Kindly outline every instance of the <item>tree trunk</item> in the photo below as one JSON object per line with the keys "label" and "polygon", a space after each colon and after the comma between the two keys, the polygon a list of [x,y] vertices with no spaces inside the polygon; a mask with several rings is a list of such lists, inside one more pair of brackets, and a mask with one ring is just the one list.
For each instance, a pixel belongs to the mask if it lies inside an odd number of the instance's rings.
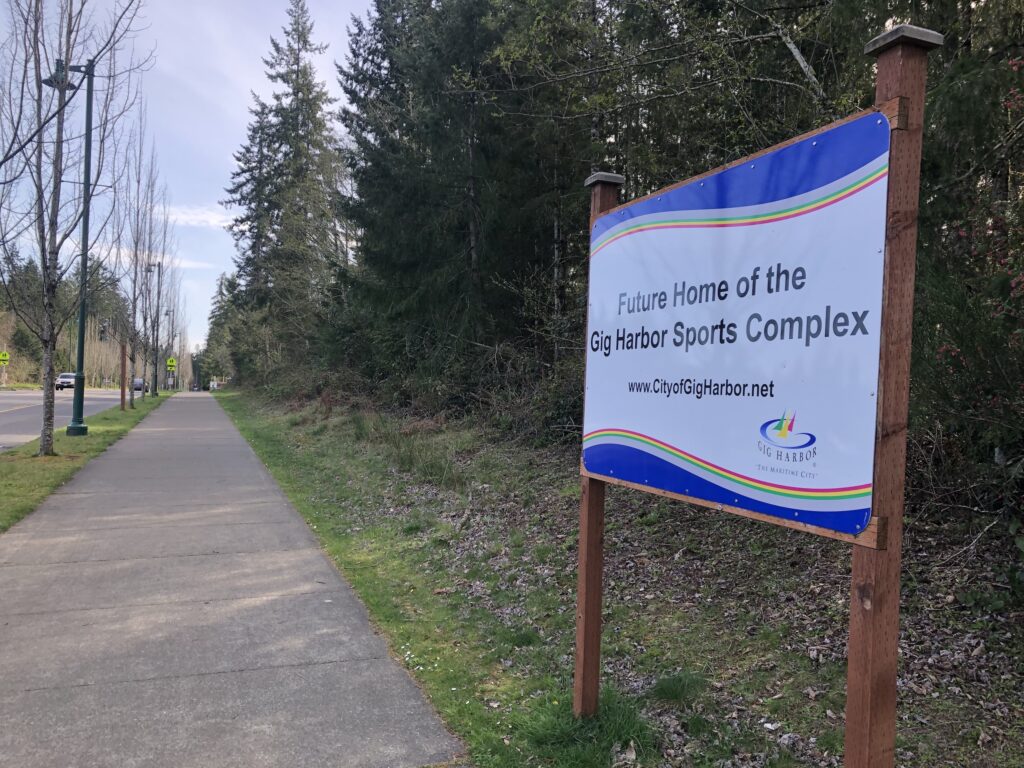
{"label": "tree trunk", "polygon": [[[588,56],[590,61],[591,71],[589,78],[590,93],[596,98],[598,91],[598,79],[596,61],[598,54],[599,35],[600,35],[597,0],[591,0],[590,19],[592,27],[591,49]],[[592,110],[590,125],[591,153],[591,173],[601,170],[602,152],[599,148],[600,134],[600,118],[598,110],[590,106]]]}
{"label": "tree trunk", "polygon": [[60,176],[64,167],[63,152],[65,91],[60,88],[58,98],[58,114],[55,127],[55,139],[52,162],[54,170],[53,189],[48,212],[42,186],[44,157],[43,144],[39,141],[35,156],[37,181],[35,207],[39,222],[37,235],[41,254],[43,302],[42,334],[40,340],[43,346],[43,416],[38,456],[54,456],[54,396],[56,347],[58,334],[56,318],[57,312],[56,308],[60,277],[59,249],[57,232],[59,224],[61,180]]}
{"label": "tree trunk", "polygon": [[1007,257],[1010,252],[1010,232],[1008,222],[1011,210],[1010,199],[1010,165],[1007,156],[997,161],[993,174],[993,195],[995,206],[995,214],[992,218],[992,230],[995,237],[995,251],[1001,257]]}
{"label": "tree trunk", "polygon": [[130,346],[130,354],[129,358],[130,362],[130,371],[128,383],[129,396],[128,397],[130,406],[133,410],[135,408],[134,383],[136,375],[136,348],[134,340]]}
{"label": "tree trunk", "polygon": [[478,193],[475,172],[475,103],[470,105],[468,144],[468,163],[469,169],[467,190],[469,207],[469,238],[470,304],[471,320],[474,340],[480,341],[482,336],[481,316],[482,312],[482,283],[480,274],[479,251]]}
{"label": "tree trunk", "polygon": [[556,199],[553,208],[554,212],[552,236],[553,284],[553,316],[552,330],[554,334],[553,345],[553,360],[557,363],[560,358],[562,333],[563,329],[563,317],[565,309],[565,272],[562,227],[561,192],[558,173],[558,157],[556,153],[555,162],[554,183]]}
{"label": "tree trunk", "polygon": [[54,454],[55,381],[54,361],[55,349],[55,335],[48,315],[44,321],[47,327],[46,337],[43,341],[43,416],[38,456],[50,456]]}

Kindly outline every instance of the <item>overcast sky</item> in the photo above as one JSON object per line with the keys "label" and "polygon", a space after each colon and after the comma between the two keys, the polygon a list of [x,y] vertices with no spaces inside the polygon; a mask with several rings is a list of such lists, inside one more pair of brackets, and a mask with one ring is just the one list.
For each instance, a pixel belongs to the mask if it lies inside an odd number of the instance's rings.
{"label": "overcast sky", "polygon": [[[218,275],[231,270],[235,244],[224,228],[229,216],[219,204],[234,167],[233,156],[245,137],[252,91],[265,95],[270,92],[262,63],[272,35],[280,39],[286,17],[287,0],[146,0],[143,29],[135,42],[141,51],[154,49],[153,67],[145,74],[143,88],[148,108],[148,123],[158,152],[161,175],[167,185],[176,221],[179,258],[184,271],[183,284],[190,320],[188,331],[190,346],[205,342],[208,311]],[[348,50],[347,32],[352,14],[365,16],[371,0],[307,0],[315,25],[315,38],[330,47],[318,63],[318,74],[335,97],[340,95],[334,75],[333,60],[344,61]]]}

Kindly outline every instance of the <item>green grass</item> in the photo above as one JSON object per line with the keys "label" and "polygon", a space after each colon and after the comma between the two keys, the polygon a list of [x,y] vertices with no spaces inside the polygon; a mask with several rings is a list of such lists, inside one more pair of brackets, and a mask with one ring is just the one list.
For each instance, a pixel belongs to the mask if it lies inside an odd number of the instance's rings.
{"label": "green grass", "polygon": [[[439,513],[454,500],[472,510],[471,485],[507,483],[508,466],[479,449],[480,438],[457,426],[438,430],[426,425],[411,432],[385,416],[355,412],[318,422],[308,409],[288,414],[265,408],[245,393],[229,391],[215,395],[319,538],[389,640],[393,652],[416,678],[451,729],[462,739],[474,764],[482,768],[520,768],[524,765],[576,768],[610,767],[613,754],[632,745],[641,766],[654,764],[655,736],[640,714],[641,702],[618,693],[611,684],[604,687],[598,717],[580,722],[571,713],[572,668],[563,661],[571,646],[572,612],[558,612],[558,598],[542,587],[528,595],[527,616],[509,625],[453,585],[449,551],[462,537]],[[506,553],[525,557],[525,538],[520,531],[511,531],[485,548],[461,577],[481,582],[498,607],[510,606],[514,594],[488,559]],[[417,496],[416,484],[449,491],[447,502],[432,492]],[[472,444],[478,446],[472,462],[463,455]],[[555,550],[546,544],[546,557]],[[406,476],[396,480],[396,469]]]}
{"label": "green grass", "polygon": [[[843,545],[691,509],[654,497],[611,488],[607,505],[602,697],[599,717],[582,723],[571,716],[578,477],[573,455],[507,444],[468,421],[443,422],[337,407],[328,418],[315,405],[283,406],[232,390],[216,396],[357,591],[377,624],[479,767],[609,768],[616,755],[636,751],[639,766],[653,766],[667,747],[665,721],[685,737],[685,765],[711,768],[757,754],[766,768],[808,764],[801,750],[778,743],[785,732],[816,740],[818,754],[828,759],[842,751],[846,664],[834,655],[810,658],[803,644],[808,637],[828,639],[847,619]],[[993,741],[980,750],[977,704],[966,696],[917,697],[899,706],[900,763],[915,768],[972,765],[1006,768],[1022,765],[1020,736],[998,724],[984,732]],[[947,617],[957,634],[987,631],[959,609]],[[1019,702],[1014,676],[988,683],[1000,689],[1003,702]],[[1010,721],[1021,708],[1010,704]]]}
{"label": "green grass", "polygon": [[688,671],[684,671],[677,674],[659,679],[652,688],[651,694],[654,698],[675,704],[683,708],[688,708],[694,704],[707,686],[707,680],[701,675]]}
{"label": "green grass", "polygon": [[168,398],[149,398],[137,402],[136,409],[123,412],[116,406],[86,419],[89,430],[85,437],[67,437],[62,424],[55,427],[55,456],[37,457],[38,439],[19,447],[0,454],[0,532],[5,531],[34,510],[50,493],[65,483],[90,460],[101,453],[139,422],[143,417]]}

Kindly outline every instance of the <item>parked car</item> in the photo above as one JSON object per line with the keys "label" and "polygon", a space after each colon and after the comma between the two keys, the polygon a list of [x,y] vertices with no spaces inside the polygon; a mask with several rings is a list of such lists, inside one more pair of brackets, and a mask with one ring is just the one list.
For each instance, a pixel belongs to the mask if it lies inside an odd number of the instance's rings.
{"label": "parked car", "polygon": [[148,382],[146,382],[140,377],[138,377],[133,380],[133,385],[134,391],[149,393],[149,389]]}
{"label": "parked car", "polygon": [[70,372],[60,373],[55,382],[55,390],[61,391],[67,388],[75,389],[75,374]]}

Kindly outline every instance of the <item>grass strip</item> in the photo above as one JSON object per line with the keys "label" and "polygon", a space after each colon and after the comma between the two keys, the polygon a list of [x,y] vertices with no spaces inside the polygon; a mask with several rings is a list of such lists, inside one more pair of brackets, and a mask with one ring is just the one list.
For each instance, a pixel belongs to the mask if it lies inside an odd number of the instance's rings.
{"label": "grass strip", "polygon": [[80,437],[68,437],[62,425],[54,428],[56,456],[37,457],[38,439],[0,454],[0,532],[5,531],[37,508],[48,495],[65,483],[90,460],[104,451],[132,428],[168,397],[156,398],[149,397],[144,400],[137,400],[135,409],[121,412],[117,405],[87,418],[88,435]]}
{"label": "grass strip", "polygon": [[[598,719],[580,723],[570,716],[579,484],[575,452],[509,443],[474,420],[378,411],[356,400],[330,408],[318,403],[283,403],[231,391],[219,399],[358,593],[398,655],[480,766],[689,766],[693,768],[831,766],[841,765],[850,553],[847,544],[702,510],[624,489],[609,488],[606,525],[602,705]],[[930,565],[960,556],[978,528],[951,531],[946,521],[920,519],[906,545],[900,702],[896,761],[910,768],[1023,766],[1021,732],[1006,726],[1020,721],[1020,670],[1019,613],[953,602],[957,583],[975,583],[977,566],[956,568],[943,578]]]}
{"label": "grass strip", "polygon": [[[443,515],[440,489],[447,489],[448,502],[474,483],[510,469],[476,462],[466,466],[462,452],[479,447],[480,435],[458,427],[421,434],[404,432],[386,415],[355,411],[325,418],[308,407],[291,413],[246,393],[228,391],[215,395],[347,578],[390,643],[393,652],[417,680],[450,728],[463,740],[473,764],[481,768],[520,768],[528,764],[558,768],[598,768],[611,765],[617,755],[628,754],[632,765],[654,765],[654,735],[635,698],[621,694],[606,680],[598,717],[578,722],[571,714],[572,611],[563,609],[556,592],[567,588],[571,573],[539,581],[530,591],[531,616],[489,608],[464,587],[470,581],[500,602],[508,590],[506,569],[495,567],[493,550],[465,560],[471,572],[453,571],[453,552],[466,546],[465,535]],[[513,537],[493,545],[510,553],[523,545]]]}

